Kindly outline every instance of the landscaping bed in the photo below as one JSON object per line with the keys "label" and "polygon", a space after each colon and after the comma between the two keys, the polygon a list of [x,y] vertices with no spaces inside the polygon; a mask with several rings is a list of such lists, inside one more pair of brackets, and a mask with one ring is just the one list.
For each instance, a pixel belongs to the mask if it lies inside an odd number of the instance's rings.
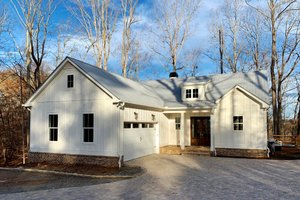
{"label": "landscaping bed", "polygon": [[0,167],[11,168],[27,169],[38,170],[53,171],[57,172],[72,173],[88,175],[107,176],[135,176],[143,173],[143,169],[141,167],[137,166],[132,166],[126,165],[119,169],[120,168],[111,168],[103,167],[95,165],[77,164],[60,164],[38,163],[30,163],[23,165],[19,162],[10,162],[5,165],[1,165],[0,163]]}

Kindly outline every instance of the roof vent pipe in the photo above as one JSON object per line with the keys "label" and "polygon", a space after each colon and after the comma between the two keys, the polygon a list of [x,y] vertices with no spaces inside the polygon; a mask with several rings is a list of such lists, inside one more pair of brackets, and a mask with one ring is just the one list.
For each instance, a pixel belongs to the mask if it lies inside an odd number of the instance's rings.
{"label": "roof vent pipe", "polygon": [[177,72],[172,72],[169,74],[169,78],[172,79],[178,78],[178,76]]}

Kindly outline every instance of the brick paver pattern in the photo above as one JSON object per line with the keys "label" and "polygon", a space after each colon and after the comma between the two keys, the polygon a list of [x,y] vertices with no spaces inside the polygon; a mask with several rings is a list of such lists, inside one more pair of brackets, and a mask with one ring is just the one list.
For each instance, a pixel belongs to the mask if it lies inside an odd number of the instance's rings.
{"label": "brick paver pattern", "polygon": [[138,177],[132,179],[102,184],[65,188],[6,194],[0,195],[0,199],[106,199],[300,199],[300,160],[283,160],[249,159],[226,158],[191,155],[152,155],[128,162],[128,164],[135,165],[140,165],[146,169],[146,173]]}

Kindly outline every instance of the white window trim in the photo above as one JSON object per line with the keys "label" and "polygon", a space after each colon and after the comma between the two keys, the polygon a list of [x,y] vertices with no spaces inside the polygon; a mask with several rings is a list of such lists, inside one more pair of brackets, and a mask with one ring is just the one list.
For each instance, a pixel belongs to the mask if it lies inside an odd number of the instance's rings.
{"label": "white window trim", "polygon": [[[57,113],[48,113],[48,126],[47,130],[49,131],[47,131],[48,137],[48,142],[52,142],[50,143],[54,142],[58,142],[59,140],[59,131],[60,133],[59,128],[59,114]],[[58,124],[57,127],[57,141],[51,141],[50,138],[50,128],[54,128],[53,127],[49,127],[49,116],[51,115],[57,115],[58,122],[56,123]]]}
{"label": "white window trim", "polygon": [[[95,114],[92,112],[84,112],[81,114],[82,130],[81,135],[82,139],[81,137],[82,144],[89,145],[95,144],[96,137],[95,130]],[[83,115],[85,114],[93,114],[94,121],[93,126],[92,130],[93,129],[94,130],[93,133],[93,142],[84,142],[84,129],[92,129],[89,127],[84,127],[83,124],[84,126],[83,121]]]}
{"label": "white window trim", "polygon": [[[233,120],[232,127],[233,131],[236,132],[243,132],[244,130],[244,116],[242,115],[233,115],[232,120]],[[241,130],[236,130],[234,129],[234,125],[236,125],[236,124],[239,125],[241,125],[239,124],[243,125],[243,129]],[[242,117],[243,122],[237,122],[235,123],[234,121],[234,117]]]}
{"label": "white window trim", "polygon": [[[66,86],[67,89],[70,90],[75,88],[75,75],[72,73],[67,73],[66,76],[67,77],[66,80],[67,83]],[[73,75],[73,87],[68,87],[68,77],[69,75]]]}

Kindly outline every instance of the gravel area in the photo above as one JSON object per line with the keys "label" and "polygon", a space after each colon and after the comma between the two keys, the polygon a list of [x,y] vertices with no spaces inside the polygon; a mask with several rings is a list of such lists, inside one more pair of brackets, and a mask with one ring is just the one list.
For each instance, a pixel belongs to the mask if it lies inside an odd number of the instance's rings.
{"label": "gravel area", "polygon": [[129,165],[138,165],[146,168],[146,173],[135,178],[102,184],[92,184],[82,185],[75,187],[66,187],[58,189],[49,189],[0,195],[0,199],[300,199],[300,160],[275,160],[253,159],[224,158],[192,155],[151,155],[126,163]]}

